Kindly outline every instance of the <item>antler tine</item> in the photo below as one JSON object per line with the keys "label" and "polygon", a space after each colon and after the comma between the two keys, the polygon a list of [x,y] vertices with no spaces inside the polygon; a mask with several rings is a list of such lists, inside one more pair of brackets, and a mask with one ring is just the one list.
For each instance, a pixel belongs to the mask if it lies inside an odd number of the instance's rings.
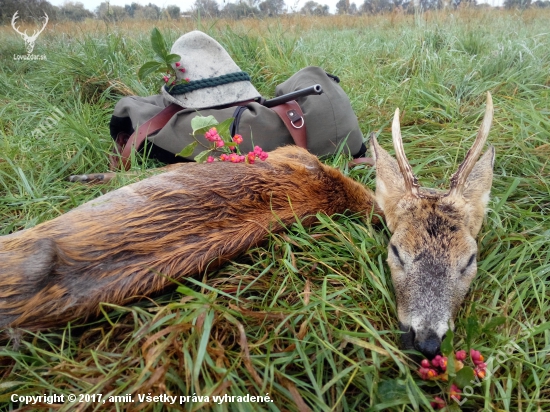
{"label": "antler tine", "polygon": [[29,37],[34,40],[42,33],[42,32],[45,28],[49,20],[49,15],[48,17],[47,13],[43,13],[45,14],[45,20],[43,25],[41,29],[37,31],[38,30],[34,30],[32,36]]}
{"label": "antler tine", "polygon": [[17,20],[19,16],[18,15],[18,11],[16,11],[12,18],[12,21],[11,21],[13,29],[19,34],[22,36],[26,36],[26,29],[24,33],[23,33],[18,30],[18,27],[15,26],[16,20]]}
{"label": "antler tine", "polygon": [[472,146],[468,151],[465,158],[456,172],[451,176],[451,185],[448,196],[461,195],[463,191],[465,183],[479,156],[487,139],[492,124],[493,116],[493,105],[491,93],[487,92],[486,108],[483,120],[477,134],[476,139]]}
{"label": "antler tine", "polygon": [[44,30],[49,20],[49,15],[48,17],[47,13],[43,13],[45,14],[45,19],[44,23],[42,27],[38,33],[37,36]]}
{"label": "antler tine", "polygon": [[399,110],[397,107],[392,124],[392,136],[395,153],[399,168],[404,179],[406,191],[417,197],[419,196],[419,187],[418,182],[413,172],[404,150],[400,127],[399,114]]}

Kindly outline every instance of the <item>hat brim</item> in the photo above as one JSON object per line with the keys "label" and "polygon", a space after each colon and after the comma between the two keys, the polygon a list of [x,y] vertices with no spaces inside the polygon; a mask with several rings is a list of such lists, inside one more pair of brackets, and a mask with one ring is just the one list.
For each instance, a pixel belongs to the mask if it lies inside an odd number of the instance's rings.
{"label": "hat brim", "polygon": [[161,92],[165,99],[186,108],[197,109],[201,109],[227,105],[255,99],[262,97],[251,83],[246,80],[227,84],[209,88],[204,88],[183,94],[172,95],[167,92],[163,86]]}

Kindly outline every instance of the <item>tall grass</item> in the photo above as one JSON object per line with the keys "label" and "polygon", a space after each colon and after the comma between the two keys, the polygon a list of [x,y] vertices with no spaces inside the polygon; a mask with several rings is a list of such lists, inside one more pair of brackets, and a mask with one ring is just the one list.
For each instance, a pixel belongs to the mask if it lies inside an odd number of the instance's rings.
{"label": "tall grass", "polygon": [[[433,396],[447,396],[447,383],[420,381],[414,363],[399,349],[396,307],[385,253],[389,234],[383,227],[372,228],[367,217],[319,216],[319,223],[306,231],[299,222],[215,273],[185,280],[175,291],[125,307],[104,306],[104,316],[84,326],[70,325],[61,330],[29,335],[0,347],[0,409],[75,410],[271,410],[306,411],[429,410]],[[484,92],[492,91],[496,116],[489,140],[497,152],[492,197],[479,241],[479,273],[457,318],[455,348],[475,347],[491,360],[506,349],[500,368],[474,388],[462,410],[550,411],[550,337],[549,306],[550,110],[550,36],[548,12],[464,11],[434,14],[311,18],[287,17],[276,20],[202,21],[200,27],[220,41],[265,97],[273,95],[274,86],[306,65],[318,65],[339,76],[358,116],[363,133],[376,132],[382,145],[391,150],[389,122],[396,107],[402,109],[402,129],[407,155],[424,185],[444,187],[473,141],[483,110]],[[108,132],[109,117],[118,98],[128,94],[146,95],[158,93],[153,83],[138,83],[136,69],[152,57],[148,39],[152,24],[137,22],[112,25],[91,21],[78,25],[50,25],[38,40],[34,54],[46,54],[48,61],[13,61],[13,54],[23,54],[23,43],[8,26],[0,28],[0,234],[6,234],[36,225],[98,196],[106,188],[69,184],[63,179],[70,174],[105,171],[111,142]],[[139,393],[182,395],[269,395],[273,402],[209,404],[194,402],[172,405],[137,402]],[[11,402],[11,395],[92,394],[107,396],[131,394],[135,402],[88,402],[28,406]],[[326,161],[363,183],[373,187],[373,171],[367,168],[348,169],[346,159],[335,157]],[[182,33],[196,28],[194,21],[158,22],[170,44]],[[34,138],[31,132],[57,108],[63,115],[44,137]],[[115,181],[113,189],[136,178]],[[150,161],[136,168],[140,171],[155,164]]]}

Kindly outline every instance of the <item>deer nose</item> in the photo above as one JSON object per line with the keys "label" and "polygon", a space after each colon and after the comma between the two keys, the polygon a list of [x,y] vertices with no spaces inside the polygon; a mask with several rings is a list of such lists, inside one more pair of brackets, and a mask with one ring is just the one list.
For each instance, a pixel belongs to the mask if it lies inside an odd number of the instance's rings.
{"label": "deer nose", "polygon": [[436,333],[430,330],[424,339],[415,341],[415,349],[422,353],[427,358],[431,360],[440,352],[441,340]]}

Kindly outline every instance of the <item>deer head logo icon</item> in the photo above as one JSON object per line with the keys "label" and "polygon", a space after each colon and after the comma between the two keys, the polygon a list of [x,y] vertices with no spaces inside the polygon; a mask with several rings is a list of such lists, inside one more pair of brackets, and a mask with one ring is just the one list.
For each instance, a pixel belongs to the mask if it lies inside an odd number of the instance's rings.
{"label": "deer head logo icon", "polygon": [[21,32],[16,25],[16,21],[18,17],[18,11],[16,11],[12,18],[11,24],[13,28],[17,33],[21,35],[25,42],[26,46],[27,53],[30,54],[32,53],[35,45],[35,42],[40,33],[44,30],[49,20],[49,18],[47,14],[43,17],[44,21],[42,28],[34,31],[32,35],[29,36],[26,31]]}

